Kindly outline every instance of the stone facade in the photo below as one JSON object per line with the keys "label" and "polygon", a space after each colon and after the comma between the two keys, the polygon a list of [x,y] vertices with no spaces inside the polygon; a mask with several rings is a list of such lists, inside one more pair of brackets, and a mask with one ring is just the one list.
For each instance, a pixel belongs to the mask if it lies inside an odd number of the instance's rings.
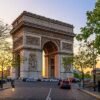
{"label": "stone facade", "polygon": [[[13,40],[13,53],[15,54],[19,54],[20,64],[15,68],[17,69],[13,69],[12,74],[13,77],[22,77],[20,78],[26,77],[43,78],[41,77],[54,78],[62,78],[71,77],[72,75],[72,66],[69,67],[67,72],[64,71],[64,68],[62,64],[62,59],[63,57],[73,55],[73,40],[74,36],[73,29],[73,25],[72,25],[62,22],[48,18],[34,14],[24,11],[13,23],[13,30],[12,28],[11,33]],[[43,66],[45,67],[44,75],[46,76],[43,76]],[[43,65],[43,56],[44,58],[44,63],[45,61],[44,65]],[[26,59],[22,61],[21,62],[21,58]],[[43,50],[45,53],[44,57],[43,55]]]}

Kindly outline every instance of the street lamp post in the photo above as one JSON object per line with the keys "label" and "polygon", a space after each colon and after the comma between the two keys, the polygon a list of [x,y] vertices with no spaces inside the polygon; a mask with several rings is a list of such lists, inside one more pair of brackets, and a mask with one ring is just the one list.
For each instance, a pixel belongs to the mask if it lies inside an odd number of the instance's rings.
{"label": "street lamp post", "polygon": [[2,71],[1,82],[1,88],[3,88],[3,65],[2,67]]}
{"label": "street lamp post", "polygon": [[[93,57],[93,60],[92,58],[93,62],[93,88],[95,92],[96,90],[96,67],[95,63],[96,65],[95,60],[96,60],[95,53],[94,44],[94,40],[91,44],[90,42],[88,46],[92,49]],[[92,48],[91,47],[92,45]]]}
{"label": "street lamp post", "polygon": [[96,90],[96,69],[95,60],[94,47],[94,41],[93,43],[93,87],[95,92]]}
{"label": "street lamp post", "polygon": [[95,73],[96,75],[96,70],[94,68],[93,79],[94,87],[94,91],[96,91],[96,77]]}

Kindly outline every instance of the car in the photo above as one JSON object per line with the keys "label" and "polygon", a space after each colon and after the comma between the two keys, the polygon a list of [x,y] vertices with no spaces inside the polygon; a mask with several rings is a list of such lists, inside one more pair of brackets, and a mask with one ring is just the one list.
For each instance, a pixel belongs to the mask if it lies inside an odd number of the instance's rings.
{"label": "car", "polygon": [[48,78],[42,78],[41,81],[44,82],[50,82],[50,79]]}
{"label": "car", "polygon": [[55,78],[50,78],[50,82],[58,82],[59,80]]}
{"label": "car", "polygon": [[32,77],[30,77],[26,79],[26,82],[33,82],[37,80]]}
{"label": "car", "polygon": [[8,82],[7,81],[6,79],[2,79],[1,81],[0,79],[0,84],[4,84]]}
{"label": "car", "polygon": [[88,82],[93,81],[89,78],[84,78],[84,82],[86,83],[90,83]]}
{"label": "car", "polygon": [[72,81],[72,83],[75,83],[80,82],[80,79],[76,78],[73,78]]}
{"label": "car", "polygon": [[71,89],[71,86],[70,81],[66,80],[60,80],[59,87],[63,89]]}
{"label": "car", "polygon": [[29,78],[23,78],[22,81],[25,82],[27,82],[25,81]]}
{"label": "car", "polygon": [[39,78],[36,80],[39,82],[41,82],[41,79]]}

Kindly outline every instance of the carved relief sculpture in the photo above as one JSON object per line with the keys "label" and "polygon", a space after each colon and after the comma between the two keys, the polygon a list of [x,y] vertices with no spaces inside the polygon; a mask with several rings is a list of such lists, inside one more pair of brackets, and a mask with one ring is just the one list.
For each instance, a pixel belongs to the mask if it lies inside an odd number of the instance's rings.
{"label": "carved relief sculpture", "polygon": [[32,53],[30,53],[29,58],[29,71],[36,71],[37,67],[37,62],[36,55]]}
{"label": "carved relief sculpture", "polygon": [[31,45],[35,45],[40,46],[40,38],[28,36],[26,36],[26,44]]}
{"label": "carved relief sculpture", "polygon": [[72,44],[62,42],[62,50],[72,50]]}
{"label": "carved relief sculpture", "polygon": [[66,64],[65,71],[66,72],[70,72],[71,70],[71,64],[67,65]]}

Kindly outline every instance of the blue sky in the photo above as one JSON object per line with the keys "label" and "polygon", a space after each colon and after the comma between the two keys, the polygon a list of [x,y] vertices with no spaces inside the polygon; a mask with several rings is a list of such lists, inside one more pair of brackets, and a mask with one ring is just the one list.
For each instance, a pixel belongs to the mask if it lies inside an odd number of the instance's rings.
{"label": "blue sky", "polygon": [[25,10],[30,12],[38,14],[44,16],[55,19],[69,23],[74,25],[74,31],[75,33],[79,33],[80,29],[80,27],[84,26],[86,22],[86,11],[91,10],[94,8],[95,0],[0,0],[0,19],[1,19],[6,23],[11,24],[14,19],[16,19],[16,18],[21,12]]}

